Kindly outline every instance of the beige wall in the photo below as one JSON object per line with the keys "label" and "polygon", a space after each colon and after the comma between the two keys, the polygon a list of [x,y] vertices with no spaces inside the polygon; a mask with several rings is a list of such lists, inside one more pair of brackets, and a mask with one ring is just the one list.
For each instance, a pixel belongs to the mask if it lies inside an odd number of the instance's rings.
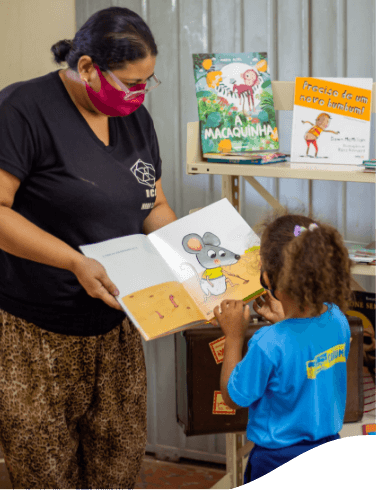
{"label": "beige wall", "polygon": [[0,0],[0,7],[0,90],[13,82],[31,79],[60,68],[53,60],[50,48],[54,43],[64,38],[72,39],[75,33],[75,0]]}

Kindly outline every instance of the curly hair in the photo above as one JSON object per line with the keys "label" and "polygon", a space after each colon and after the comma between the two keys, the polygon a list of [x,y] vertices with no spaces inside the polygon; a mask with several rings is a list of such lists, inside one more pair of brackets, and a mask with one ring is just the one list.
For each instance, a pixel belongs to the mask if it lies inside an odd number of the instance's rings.
{"label": "curly hair", "polygon": [[156,56],[158,52],[154,38],[148,26],[138,14],[126,8],[116,7],[112,7],[98,11],[92,15],[78,31],[73,40],[61,40],[54,44],[51,48],[56,63],[60,64],[65,61],[71,69],[76,71],[78,62],[81,56],[86,55],[91,57],[92,61],[98,65],[101,71],[105,71],[124,68],[127,62],[131,62],[145,58],[149,55]]}
{"label": "curly hair", "polygon": [[[271,216],[258,225],[258,231],[262,230],[260,252],[260,256],[263,269],[267,272],[272,288],[282,291],[288,295],[297,305],[302,313],[307,307],[314,316],[319,315],[324,302],[336,304],[342,312],[348,311],[349,302],[353,297],[350,268],[355,263],[350,260],[342,237],[338,231],[330,225],[299,214],[291,214],[285,209]],[[294,229],[296,225],[306,228],[299,236],[294,237]],[[308,226],[315,222],[319,227],[311,231]]]}

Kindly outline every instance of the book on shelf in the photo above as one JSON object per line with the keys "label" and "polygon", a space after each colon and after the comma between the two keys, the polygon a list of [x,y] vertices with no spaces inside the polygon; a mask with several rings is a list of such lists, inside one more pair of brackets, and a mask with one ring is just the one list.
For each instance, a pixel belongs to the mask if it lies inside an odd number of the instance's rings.
{"label": "book on shelf", "polygon": [[283,162],[287,161],[287,155],[283,153],[274,153],[260,154],[246,153],[242,154],[238,153],[223,153],[219,154],[213,153],[205,153],[203,157],[209,162],[222,163],[242,164],[263,165],[276,163]]}
{"label": "book on shelf", "polygon": [[376,159],[372,159],[368,160],[364,160],[363,162],[364,170],[362,171],[372,173],[376,172]]}
{"label": "book on shelf", "polygon": [[148,235],[130,235],[80,247],[83,254],[100,262],[106,270],[108,275],[117,287],[120,293],[117,299],[124,310],[146,341],[165,336],[213,319],[213,310],[223,299],[252,300],[265,292],[260,283],[260,239],[226,198],[178,220]]}
{"label": "book on shelf", "polygon": [[267,151],[275,152],[279,147],[271,81],[268,62],[266,53],[251,52],[249,53],[209,53],[193,54],[194,76],[200,126],[201,143],[203,155],[207,153],[217,153]]}
{"label": "book on shelf", "polygon": [[367,245],[349,241],[344,241],[345,245],[348,250],[349,256],[353,261],[360,263],[371,263],[376,260],[376,252],[375,248],[372,248]]}
{"label": "book on shelf", "polygon": [[[307,163],[350,165],[358,165],[369,159],[372,83],[372,78],[323,78],[297,77],[295,81],[295,87],[291,152],[291,162],[296,163]],[[355,167],[354,171],[359,171]]]}

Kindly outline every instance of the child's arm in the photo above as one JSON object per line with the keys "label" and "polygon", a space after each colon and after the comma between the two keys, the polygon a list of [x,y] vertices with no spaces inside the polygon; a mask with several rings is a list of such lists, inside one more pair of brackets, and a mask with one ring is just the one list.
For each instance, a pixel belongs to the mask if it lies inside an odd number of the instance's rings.
{"label": "child's arm", "polygon": [[218,306],[214,309],[214,313],[226,338],[225,339],[224,358],[221,371],[220,386],[222,396],[226,405],[233,409],[238,409],[242,407],[233,402],[230,397],[227,388],[228,381],[233,370],[242,359],[242,350],[245,336],[245,332],[248,326],[250,317],[250,310],[248,305],[244,306],[243,301],[226,300],[221,303],[221,314]]}
{"label": "child's arm", "polygon": [[303,124],[308,123],[313,126],[314,124],[308,121],[302,121]]}
{"label": "child's arm", "polygon": [[339,134],[339,131],[326,130],[322,130],[322,132],[329,132],[335,134]]}
{"label": "child's arm", "polygon": [[238,409],[242,407],[233,402],[228,393],[227,386],[230,376],[232,372],[236,366],[242,359],[242,351],[244,340],[229,340],[225,339],[224,354],[224,359],[222,365],[220,380],[220,388],[223,399],[226,405],[233,409]]}

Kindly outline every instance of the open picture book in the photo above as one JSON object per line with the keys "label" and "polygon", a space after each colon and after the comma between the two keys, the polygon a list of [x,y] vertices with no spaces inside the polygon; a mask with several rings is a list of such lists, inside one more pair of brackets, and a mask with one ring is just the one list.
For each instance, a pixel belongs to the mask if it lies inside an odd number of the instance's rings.
{"label": "open picture book", "polygon": [[100,262],[104,267],[109,277],[117,287],[120,293],[117,299],[130,319],[146,341],[168,335],[210,320],[214,317],[213,310],[223,299],[252,300],[265,292],[260,283],[259,238],[226,198],[178,220],[148,235],[139,234],[122,237],[79,247],[83,254]]}

